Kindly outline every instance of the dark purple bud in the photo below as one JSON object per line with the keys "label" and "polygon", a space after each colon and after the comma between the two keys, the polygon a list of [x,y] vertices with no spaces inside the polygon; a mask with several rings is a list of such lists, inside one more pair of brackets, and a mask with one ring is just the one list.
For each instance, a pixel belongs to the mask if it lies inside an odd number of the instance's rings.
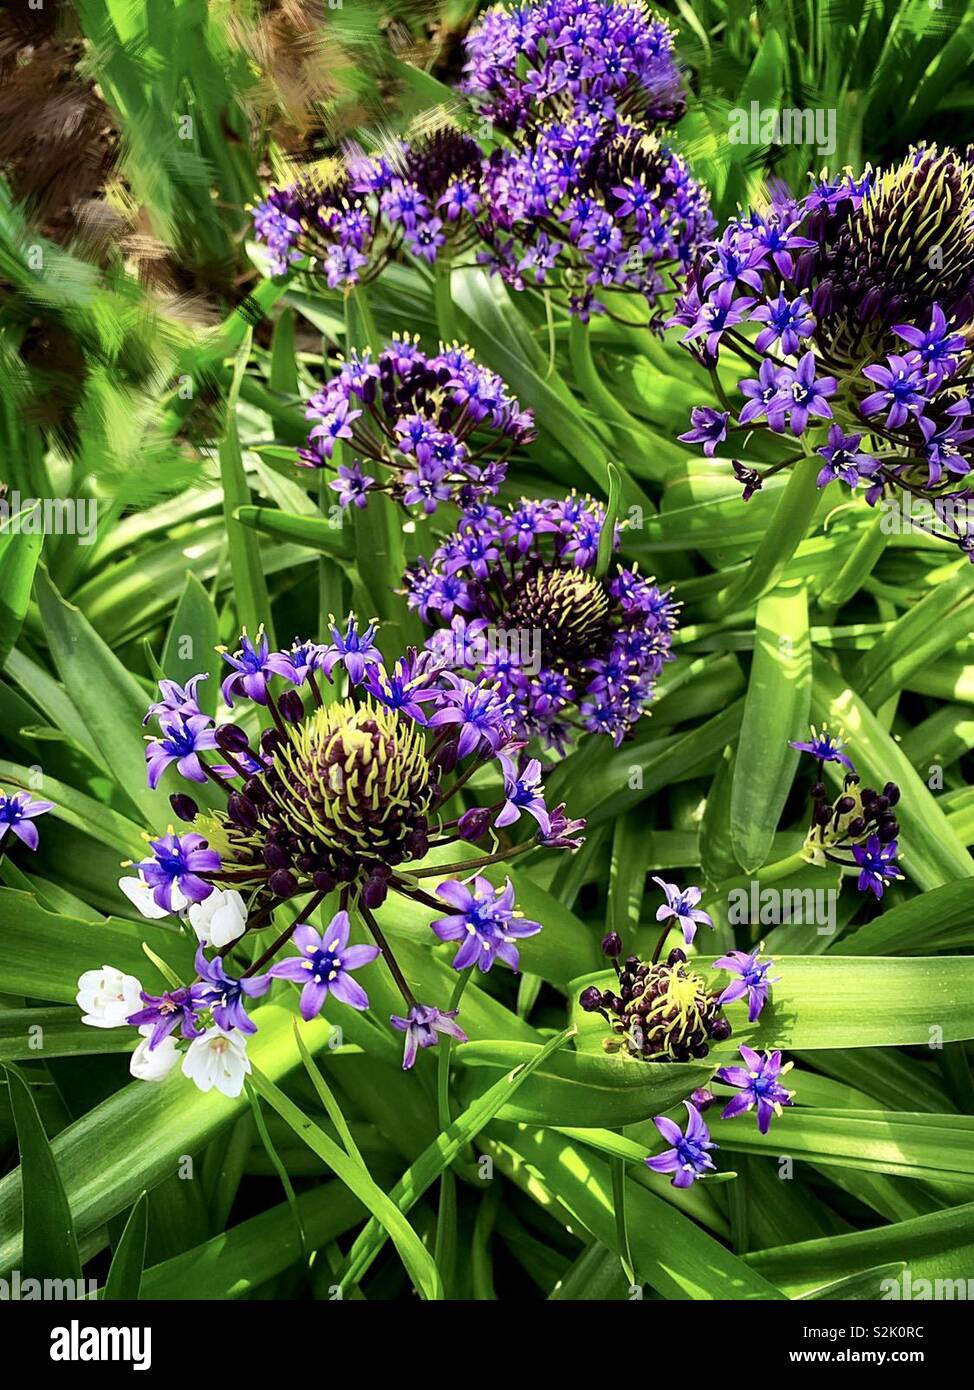
{"label": "dark purple bud", "polygon": [[673,948],[669,953],[667,957],[667,965],[671,967],[684,963],[688,960],[684,951],[679,948]]}
{"label": "dark purple bud", "polygon": [[602,1007],[602,996],[599,990],[596,986],[589,986],[581,992],[579,999],[579,1003],[582,1009],[588,1012],[594,1012],[601,1011]]}
{"label": "dark purple bud", "polygon": [[824,799],[826,795],[826,788],[823,783],[819,782],[811,786],[810,793],[811,799],[815,801],[820,801]]}
{"label": "dark purple bud", "polygon": [[250,800],[259,805],[264,803],[269,799],[267,790],[262,779],[258,774],[250,778],[244,783],[243,791]]}
{"label": "dark purple bud", "polygon": [[888,798],[884,795],[878,795],[872,805],[872,810],[875,815],[880,816],[888,811],[890,804]]}
{"label": "dark purple bud", "polygon": [[231,793],[227,805],[227,813],[230,819],[245,829],[253,829],[258,824],[258,812],[253,802],[243,794],[235,791]]}
{"label": "dark purple bud", "polygon": [[856,804],[854,798],[850,796],[841,796],[835,804],[835,812],[840,815],[847,815],[854,809]]}
{"label": "dark purple bud", "polygon": [[430,764],[436,771],[446,774],[451,773],[456,766],[458,758],[458,747],[457,740],[451,738],[439,748],[430,760]]}
{"label": "dark purple bud", "polygon": [[218,726],[215,732],[215,738],[218,746],[225,752],[245,752],[250,747],[248,737],[244,730],[232,722],[228,722]]}
{"label": "dark purple bud", "polygon": [[457,827],[460,837],[469,842],[475,842],[479,840],[487,833],[492,821],[492,813],[488,808],[474,807],[465,812],[460,818]]}
{"label": "dark purple bud", "polygon": [[293,858],[283,846],[272,842],[264,846],[263,853],[263,859],[269,868],[277,870],[289,869]]}
{"label": "dark purple bud", "polygon": [[730,1037],[732,1033],[732,1028],[730,1023],[723,1017],[719,1017],[710,1025],[709,1034],[712,1039],[717,1042],[723,1041]]}
{"label": "dark purple bud", "polygon": [[285,722],[296,725],[300,723],[304,717],[304,707],[300,696],[296,690],[288,690],[279,697],[278,708],[281,715]]}
{"label": "dark purple bud", "polygon": [[367,880],[362,889],[362,901],[367,908],[372,909],[380,908],[388,893],[388,884],[385,878],[374,876]]}
{"label": "dark purple bud", "polygon": [[883,794],[886,799],[889,806],[894,806],[898,804],[901,794],[898,785],[893,782],[888,782],[883,789]]}
{"label": "dark purple bud", "polygon": [[706,1110],[715,1103],[716,1098],[712,1092],[705,1088],[698,1088],[691,1093],[690,1099],[697,1109],[702,1112]]}
{"label": "dark purple bud", "polygon": [[333,891],[337,881],[333,874],[320,870],[314,873],[312,881],[316,890],[323,893],[329,893]]}
{"label": "dark purple bud", "polygon": [[421,859],[427,854],[429,843],[428,836],[424,830],[415,829],[408,834],[403,843],[403,847],[407,856],[412,859]]}
{"label": "dark purple bud", "polygon": [[894,820],[880,823],[877,831],[878,837],[882,843],[889,843],[897,838],[899,831],[898,823]]}
{"label": "dark purple bud", "polygon": [[282,899],[291,898],[298,890],[298,882],[292,873],[286,869],[277,869],[268,880],[268,886],[275,896]]}
{"label": "dark purple bud", "polygon": [[601,946],[601,950],[604,955],[613,959],[617,959],[621,954],[623,947],[622,939],[617,932],[611,931],[602,939]]}
{"label": "dark purple bud", "polygon": [[855,817],[849,824],[847,828],[848,833],[853,839],[857,838],[863,834],[866,828],[866,822],[864,818],[860,817]]}
{"label": "dark purple bud", "polygon": [[274,755],[278,749],[286,743],[286,737],[276,729],[266,729],[261,733],[260,742],[261,748],[264,754],[270,756]]}
{"label": "dark purple bud", "polygon": [[190,797],[183,793],[173,793],[170,797],[171,808],[178,819],[185,822],[191,823],[196,819],[199,809],[197,803]]}

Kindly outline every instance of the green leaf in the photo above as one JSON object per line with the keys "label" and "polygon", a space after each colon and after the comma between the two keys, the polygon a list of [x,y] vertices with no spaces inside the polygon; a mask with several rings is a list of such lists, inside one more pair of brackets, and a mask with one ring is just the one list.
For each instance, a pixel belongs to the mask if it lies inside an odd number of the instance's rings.
{"label": "green leaf", "polygon": [[789,741],[802,737],[808,722],[811,699],[811,661],[806,590],[803,584],[775,589],[758,601],[754,653],[734,767],[730,809],[730,832],[735,856],[746,873],[752,873],[767,860],[800,754],[789,746]]}
{"label": "green leaf", "polygon": [[19,517],[10,518],[0,530],[0,670],[4,665],[8,655],[16,643],[28,607],[35,569],[41,552],[42,535],[9,529],[28,513],[21,513]]}
{"label": "green leaf", "polygon": [[373,1181],[365,1169],[353,1160],[264,1075],[254,1068],[252,1074],[253,1085],[260,1095],[283,1119],[300,1139],[311,1148],[366,1206],[388,1231],[419,1293],[426,1299],[442,1298],[442,1285],[435,1263],[399,1209]]}
{"label": "green leaf", "polygon": [[237,519],[237,509],[250,504],[250,492],[244,467],[236,420],[236,407],[243,376],[250,353],[252,333],[248,330],[235,358],[232,381],[227,400],[224,428],[219,447],[220,470],[224,496],[224,514],[231,572],[240,627],[254,635],[262,625],[273,650],[275,645],[269,600],[258,538]]}
{"label": "green leaf", "polygon": [[21,1159],[23,1218],[22,1272],[25,1278],[81,1281],[82,1269],[75,1232],[59,1169],[29,1088],[24,1078],[16,1067],[4,1066]]}
{"label": "green leaf", "polygon": [[142,735],[142,723],[147,703],[144,692],[79,610],[66,602],[52,584],[43,565],[38,567],[35,588],[49,648],[68,696],[84,722],[90,738],[107,767],[111,768],[119,785],[150,826],[159,814],[161,798],[150,792],[146,783],[145,745]]}
{"label": "green leaf", "polygon": [[[614,1053],[565,1051],[548,1058],[500,1112],[499,1118],[538,1125],[612,1128],[635,1123],[684,1099],[693,1089],[706,1085],[714,1071],[710,1063],[690,1063],[678,1066],[662,1063],[645,1063]],[[470,1042],[455,1049],[458,1062],[475,1072],[508,1068],[540,1054],[540,1045],[499,1041]],[[477,1074],[465,1080],[464,1094],[468,1096],[483,1083]]]}
{"label": "green leaf", "polygon": [[[353,550],[342,530],[320,515],[312,516],[294,514],[272,508],[250,505],[238,508],[235,514],[238,521],[246,527],[260,533],[274,536],[280,539],[295,542],[310,549],[347,561],[353,557]],[[380,498],[374,505],[381,507],[384,501]]]}
{"label": "green leaf", "polygon": [[143,1191],[132,1209],[113,1257],[104,1288],[99,1295],[103,1301],[133,1301],[139,1298],[143,1274],[146,1246],[148,1214],[147,1194]]}
{"label": "green leaf", "polygon": [[218,674],[224,664],[216,650],[219,643],[219,619],[212,600],[195,574],[187,571],[185,586],[172,618],[160,663],[164,676],[182,685],[195,674],[208,671],[210,679],[199,686],[197,699],[203,711],[213,716],[216,709],[218,692]]}

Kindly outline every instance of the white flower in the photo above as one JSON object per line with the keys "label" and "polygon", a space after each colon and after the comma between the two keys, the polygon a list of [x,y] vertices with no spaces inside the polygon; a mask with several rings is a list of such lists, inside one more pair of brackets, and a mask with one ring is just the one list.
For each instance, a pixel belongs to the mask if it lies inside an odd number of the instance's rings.
{"label": "white flower", "polygon": [[170,1035],[162,1039],[154,1049],[150,1049],[149,1044],[155,1026],[150,1024],[138,1029],[143,1038],[132,1054],[130,1061],[130,1073],[137,1079],[153,1082],[161,1082],[178,1062],[180,1055],[176,1040]]}
{"label": "white flower", "polygon": [[240,1030],[234,1029],[229,1032],[214,1027],[192,1042],[183,1059],[182,1072],[191,1078],[200,1090],[206,1092],[214,1087],[230,1098],[238,1097],[243,1089],[245,1077],[252,1069],[246,1050],[246,1038]]}
{"label": "white flower", "polygon": [[247,924],[247,911],[242,897],[238,891],[214,889],[203,902],[190,904],[188,917],[200,941],[221,949],[244,934]]}
{"label": "white flower", "polygon": [[124,974],[113,966],[105,965],[99,970],[88,970],[79,979],[76,1000],[83,1013],[82,1022],[96,1028],[113,1028],[125,1025],[129,1016],[144,1007],[140,996],[142,988],[140,981],[132,976]]}
{"label": "white flower", "polygon": [[[118,885],[120,889],[142,915],[148,919],[158,920],[171,914],[155,902],[152,889],[146,882],[140,870],[138,876],[127,876],[120,879]],[[178,912],[184,908],[188,901],[180,891],[177,885],[173,883],[171,891],[173,910]]]}

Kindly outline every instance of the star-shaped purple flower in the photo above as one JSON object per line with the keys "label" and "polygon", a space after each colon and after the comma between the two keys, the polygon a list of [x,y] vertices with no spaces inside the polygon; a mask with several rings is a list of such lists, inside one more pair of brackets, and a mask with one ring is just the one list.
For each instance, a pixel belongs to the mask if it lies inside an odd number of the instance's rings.
{"label": "star-shaped purple flower", "polygon": [[519,956],[515,939],[535,935],[543,928],[537,922],[515,918],[515,892],[509,878],[502,889],[495,889],[487,879],[479,875],[474,878],[472,887],[457,880],[448,880],[438,886],[437,895],[456,909],[454,913],[431,923],[432,930],[442,941],[458,941],[462,943],[452,963],[454,969],[461,970],[475,964],[486,974],[498,958],[516,972],[519,968]]}
{"label": "star-shaped purple flower", "polygon": [[745,1065],[718,1068],[714,1079],[739,1089],[739,1094],[733,1097],[723,1109],[721,1119],[731,1119],[756,1107],[759,1133],[766,1134],[775,1115],[781,1116],[783,1107],[792,1106],[794,1093],[782,1086],[779,1078],[791,1069],[791,1062],[782,1067],[782,1055],[780,1051],[761,1054],[741,1043],[739,1051]]}
{"label": "star-shaped purple flower", "polygon": [[186,717],[178,714],[159,716],[161,737],[151,740],[145,748],[148,787],[155,791],[166,768],[175,762],[180,776],[204,784],[208,776],[200,756],[201,752],[212,750],[218,746],[212,720],[207,715],[197,714]]}
{"label": "star-shaped purple flower", "polygon": [[[144,880],[153,891],[153,897],[157,905],[168,912],[178,911],[188,902],[203,902],[214,889],[201,875],[218,872],[222,866],[218,852],[207,847],[207,841],[194,831],[180,836],[171,831],[164,836],[148,842],[155,856],[139,863]],[[182,902],[173,897],[174,892],[181,895]]]}
{"label": "star-shaped purple flower", "polygon": [[324,652],[321,664],[326,676],[330,678],[336,664],[343,664],[351,682],[354,686],[362,682],[369,666],[381,664],[383,656],[374,641],[378,626],[373,620],[359,633],[356,615],[349,614],[344,635],[334,623],[331,627],[332,643]]}
{"label": "star-shaped purple flower", "polygon": [[821,762],[838,762],[851,771],[855,770],[852,761],[842,750],[845,745],[841,738],[830,733],[824,725],[819,733],[813,724],[810,729],[811,737],[809,741],[789,741],[789,746],[798,751],[807,753]]}
{"label": "star-shaped purple flower", "polygon": [[646,1165],[656,1173],[673,1174],[672,1186],[686,1189],[709,1172],[715,1171],[716,1166],[710,1156],[710,1152],[718,1147],[710,1138],[710,1133],[699,1111],[690,1101],[683,1101],[688,1114],[685,1134],[676,1123],[665,1116],[654,1117],[654,1123],[662,1136],[672,1146],[659,1154],[645,1158]]}
{"label": "star-shaped purple flower", "polygon": [[36,850],[39,842],[38,831],[32,820],[54,809],[54,803],[45,801],[33,801],[27,792],[16,792],[9,794],[0,791],[0,845],[9,830],[31,850]]}
{"label": "star-shaped purple flower", "polygon": [[683,891],[676,885],[654,876],[652,880],[662,888],[668,901],[657,909],[656,918],[659,922],[675,919],[675,924],[680,926],[687,946],[692,943],[699,924],[705,924],[713,929],[714,925],[711,917],[697,906],[702,897],[702,890],[694,885]]}
{"label": "star-shaped purple flower", "polygon": [[306,923],[296,927],[292,941],[299,954],[271,966],[268,976],[285,979],[303,986],[299,1006],[303,1018],[308,1021],[320,1013],[330,993],[340,1002],[359,1010],[368,1009],[369,1001],[366,992],[349,973],[374,961],[381,954],[377,947],[369,945],[348,945],[350,926],[348,912],[339,911],[322,934]]}
{"label": "star-shaped purple flower", "polygon": [[256,644],[243,632],[241,636],[239,649],[232,655],[228,652],[223,653],[224,659],[233,671],[224,679],[221,689],[224,702],[232,709],[234,696],[243,696],[259,704],[266,705],[268,700],[268,682],[272,675],[279,674],[290,680],[292,668],[288,658],[283,652],[270,653],[268,640],[262,629],[258,632]]}
{"label": "star-shaped purple flower", "polygon": [[436,1045],[439,1034],[445,1034],[460,1042],[467,1042],[467,1035],[455,1021],[459,1010],[442,1010],[415,1002],[410,1008],[406,1017],[392,1015],[390,1020],[394,1028],[406,1033],[403,1060],[403,1069],[408,1070],[414,1065],[418,1051]]}
{"label": "star-shaped purple flower", "polygon": [[226,973],[220,955],[215,955],[212,960],[207,960],[204,949],[206,943],[202,941],[195,956],[195,967],[200,981],[191,987],[194,999],[201,1007],[210,1009],[217,1025],[227,1033],[238,1027],[243,1033],[254,1034],[258,1029],[247,1013],[244,1004],[245,998],[255,998],[264,995],[271,984],[269,975],[233,978]]}
{"label": "star-shaped purple flower", "polygon": [[871,891],[877,899],[882,898],[887,883],[898,880],[904,877],[895,861],[898,850],[896,839],[884,845],[877,835],[871,835],[866,841],[865,845],[852,845],[852,852],[860,871],[857,884],[859,892]]}
{"label": "star-shaped purple flower", "polygon": [[769,978],[768,972],[774,961],[770,960],[759,962],[761,946],[750,954],[737,950],[732,951],[714,961],[714,968],[725,970],[740,977],[731,982],[719,996],[718,1003],[723,1004],[735,1001],[746,996],[748,1001],[748,1021],[752,1023],[756,1021],[770,996],[770,986],[781,978]]}

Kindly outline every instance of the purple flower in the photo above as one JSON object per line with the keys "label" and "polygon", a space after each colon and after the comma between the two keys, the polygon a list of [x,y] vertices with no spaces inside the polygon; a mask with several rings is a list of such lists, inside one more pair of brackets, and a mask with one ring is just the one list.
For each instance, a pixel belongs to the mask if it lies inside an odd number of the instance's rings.
{"label": "purple flower", "polygon": [[361,632],[359,632],[356,616],[351,613],[348,618],[344,636],[334,623],[331,627],[332,643],[323,653],[322,668],[329,679],[336,664],[343,664],[352,685],[358,685],[363,681],[369,666],[382,663],[382,655],[374,642],[377,626],[374,620]]}
{"label": "purple flower", "polygon": [[443,704],[429,720],[430,727],[438,727],[452,723],[459,724],[458,756],[462,758],[473,752],[497,751],[507,739],[507,726],[511,713],[509,700],[502,698],[495,687],[476,684],[447,671],[445,677],[453,687],[442,691]]}
{"label": "purple flower", "polygon": [[375,486],[375,477],[363,473],[359,463],[355,462],[349,467],[339,465],[337,478],[329,483],[329,487],[339,493],[339,503],[344,508],[353,505],[360,509],[368,505],[368,490]]}
{"label": "purple flower", "polygon": [[662,888],[668,901],[657,909],[656,918],[659,923],[673,918],[681,929],[687,946],[692,943],[699,924],[703,923],[713,928],[714,924],[710,916],[696,906],[702,898],[701,888],[693,886],[681,891],[676,884],[668,883],[654,876],[652,880]]}
{"label": "purple flower", "polygon": [[32,801],[27,792],[16,792],[9,794],[0,791],[0,845],[9,830],[31,850],[36,850],[39,842],[38,830],[32,823],[35,818],[54,809],[54,803],[43,801]]}
{"label": "purple flower", "polygon": [[208,678],[207,672],[192,676],[183,687],[173,680],[163,679],[159,681],[161,699],[150,705],[143,720],[143,726],[155,715],[160,716],[175,714],[187,717],[202,714],[197,698],[196,692],[200,683]]}
{"label": "purple flower", "polygon": [[227,975],[220,956],[216,955],[208,961],[204,952],[205,942],[201,942],[195,957],[195,967],[201,982],[191,986],[193,997],[198,1005],[211,1010],[216,1024],[227,1033],[238,1027],[242,1032],[252,1034],[258,1029],[249,1017],[244,1006],[244,999],[259,997],[266,993],[270,985],[269,975],[235,979]]}
{"label": "purple flower", "polygon": [[780,1084],[780,1077],[791,1069],[791,1062],[782,1067],[782,1055],[780,1051],[760,1054],[742,1043],[738,1050],[746,1066],[719,1067],[715,1075],[715,1079],[738,1089],[740,1093],[729,1101],[722,1112],[722,1119],[731,1119],[757,1106],[757,1120],[760,1133],[766,1134],[775,1115],[781,1116],[783,1106],[792,1106],[794,1093]]}
{"label": "purple flower", "polygon": [[828,419],[832,418],[832,410],[825,399],[835,394],[837,383],[835,378],[830,376],[816,377],[816,355],[810,350],[803,355],[794,371],[783,369],[779,399],[789,412],[789,421],[792,432],[797,436],[804,432],[810,415]]}
{"label": "purple flower", "polygon": [[458,1015],[458,1010],[441,1011],[431,1006],[415,1003],[410,1007],[407,1017],[391,1016],[392,1026],[406,1034],[402,1069],[408,1070],[414,1065],[418,1050],[434,1046],[438,1040],[437,1034],[445,1034],[460,1042],[467,1042],[467,1035],[454,1021]]}
{"label": "purple flower", "polygon": [[861,480],[870,478],[881,466],[875,458],[859,451],[858,447],[862,438],[861,434],[845,435],[838,423],[830,426],[827,444],[818,448],[817,452],[827,461],[817,476],[817,486],[822,487],[839,478],[854,489]]}
{"label": "purple flower", "polygon": [[346,398],[339,401],[332,412],[324,417],[309,433],[309,440],[318,441],[318,447],[325,458],[332,459],[335,442],[353,438],[352,423],[362,415],[363,411],[350,409],[350,401]]}
{"label": "purple flower", "polygon": [[691,418],[692,429],[678,437],[682,442],[693,443],[703,443],[704,453],[709,457],[713,457],[717,444],[726,440],[729,412],[716,410],[710,407],[692,407]]}
{"label": "purple flower", "polygon": [[878,900],[882,898],[887,882],[902,879],[903,875],[895,861],[898,850],[896,839],[884,845],[877,835],[871,835],[866,841],[865,845],[852,845],[852,853],[860,871],[857,884],[859,892],[871,891]]}
{"label": "purple flower", "polygon": [[718,1004],[729,1003],[746,996],[748,1001],[748,1021],[752,1023],[756,1021],[769,998],[771,985],[781,977],[768,978],[768,972],[774,962],[770,960],[759,962],[761,946],[749,955],[743,951],[735,950],[715,960],[713,964],[715,969],[722,969],[740,976],[726,987],[719,997]]}
{"label": "purple flower", "polygon": [[478,875],[473,880],[472,888],[457,880],[448,880],[438,886],[436,894],[457,910],[452,914],[431,923],[432,930],[443,941],[458,941],[462,943],[452,963],[454,969],[461,970],[475,964],[486,974],[498,958],[516,972],[519,967],[519,955],[516,945],[517,938],[535,935],[542,929],[540,923],[515,918],[515,896],[513,886],[509,878],[502,889],[495,889],[487,879]]}
{"label": "purple flower", "polygon": [[290,678],[291,667],[285,653],[270,653],[268,640],[262,629],[258,632],[256,646],[245,632],[241,634],[239,651],[232,655],[226,651],[222,652],[224,659],[233,669],[223,682],[221,688],[224,701],[232,709],[234,696],[243,696],[260,704],[268,704],[268,680],[275,674]]}
{"label": "purple flower", "polygon": [[207,715],[197,714],[186,717],[178,714],[159,716],[161,737],[150,741],[145,749],[148,787],[155,791],[166,768],[175,761],[180,776],[203,784],[208,776],[199,754],[218,747],[212,720]]}
{"label": "purple flower", "polygon": [[519,776],[509,756],[501,755],[500,760],[504,769],[505,791],[505,802],[495,821],[496,827],[500,828],[517,822],[524,811],[533,816],[543,836],[551,833],[551,823],[545,802],[541,780],[541,765],[539,759],[531,759]]}
{"label": "purple flower", "polygon": [[781,391],[785,383],[783,369],[777,368],[771,359],[766,358],[761,365],[758,378],[741,381],[739,388],[742,394],[747,398],[747,402],[739,412],[738,423],[745,426],[762,415],[767,416],[771,429],[779,433],[784,430],[786,403]]}
{"label": "purple flower", "polygon": [[153,897],[157,905],[167,912],[178,912],[189,902],[203,902],[213,890],[211,885],[201,875],[218,872],[222,866],[219,854],[208,847],[205,839],[194,831],[181,836],[170,832],[159,839],[148,841],[154,857],[143,861],[138,865],[145,881],[153,891]]}
{"label": "purple flower", "polygon": [[905,357],[890,353],[887,357],[889,367],[878,364],[864,368],[862,374],[881,388],[861,401],[861,410],[866,416],[888,409],[885,425],[890,429],[899,429],[911,415],[919,416],[928,402],[923,390],[924,377],[919,358],[915,353]]}
{"label": "purple flower", "polygon": [[780,340],[782,351],[787,355],[797,355],[800,349],[800,340],[812,335],[815,325],[815,318],[803,297],[799,296],[789,300],[782,289],[775,300],[770,300],[752,311],[751,320],[767,323],[767,327],[760,332],[755,341],[756,351],[763,353]]}
{"label": "purple flower", "polygon": [[152,1026],[152,1032],[149,1036],[149,1050],[155,1049],[161,1041],[179,1027],[183,1038],[190,1039],[201,1036],[205,1031],[198,1021],[198,1004],[191,988],[184,986],[155,997],[142,991],[141,996],[147,1007],[128,1016],[126,1022],[137,1028]]}
{"label": "purple flower", "polygon": [[584,843],[584,836],[579,833],[585,829],[586,823],[584,819],[572,820],[566,814],[565,803],[561,803],[549,813],[550,829],[546,832],[539,830],[538,837],[539,842],[547,847],[577,849]]}
{"label": "purple flower", "polygon": [[292,940],[299,954],[271,966],[268,976],[286,979],[303,986],[300,1001],[300,1011],[306,1022],[321,1012],[330,992],[340,1002],[362,1011],[369,1007],[368,995],[349,973],[374,961],[381,954],[377,947],[369,945],[348,946],[350,927],[347,911],[339,911],[321,935],[307,923],[296,927]]}
{"label": "purple flower", "polygon": [[824,724],[819,734],[813,724],[810,730],[812,738],[808,741],[789,741],[789,746],[801,752],[807,753],[821,762],[839,762],[851,771],[855,771],[852,761],[842,750],[845,745],[841,737],[830,734]]}
{"label": "purple flower", "polygon": [[399,658],[391,676],[383,668],[373,665],[368,668],[364,688],[377,702],[391,709],[401,710],[418,723],[425,725],[428,721],[422,704],[440,698],[442,691],[432,683],[439,678],[440,670],[430,651],[419,653],[412,647],[406,656]]}
{"label": "purple flower", "polygon": [[654,1117],[654,1123],[662,1136],[672,1147],[645,1159],[646,1165],[653,1171],[663,1174],[673,1174],[672,1185],[679,1188],[688,1188],[697,1180],[715,1170],[716,1166],[709,1155],[718,1145],[710,1140],[710,1133],[698,1109],[689,1101],[683,1101],[688,1115],[685,1134],[676,1123],[665,1116]]}
{"label": "purple flower", "polygon": [[931,326],[926,331],[914,326],[903,324],[893,325],[892,331],[912,346],[927,370],[933,373],[938,383],[956,369],[959,357],[965,351],[965,340],[962,334],[951,333],[945,316],[939,305],[935,304],[932,309]]}

